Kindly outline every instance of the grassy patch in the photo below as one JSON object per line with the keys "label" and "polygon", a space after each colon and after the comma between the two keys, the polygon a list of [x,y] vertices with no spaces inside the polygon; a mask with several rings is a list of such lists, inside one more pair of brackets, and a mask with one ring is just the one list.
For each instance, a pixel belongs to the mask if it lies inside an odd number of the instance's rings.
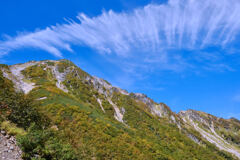
{"label": "grassy patch", "polygon": [[16,126],[15,124],[8,121],[3,121],[0,125],[1,130],[5,130],[9,135],[17,136],[19,135],[21,136],[26,134],[26,131],[23,129]]}

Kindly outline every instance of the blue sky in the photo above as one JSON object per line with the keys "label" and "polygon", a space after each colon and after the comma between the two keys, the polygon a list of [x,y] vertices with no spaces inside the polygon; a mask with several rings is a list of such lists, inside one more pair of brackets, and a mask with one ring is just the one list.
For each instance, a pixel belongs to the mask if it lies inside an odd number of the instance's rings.
{"label": "blue sky", "polygon": [[188,109],[195,109],[226,118],[233,117],[240,118],[240,46],[239,42],[240,24],[240,2],[236,0],[166,0],[162,1],[152,0],[113,0],[92,0],[84,1],[70,0],[66,1],[48,0],[10,0],[0,2],[0,63],[10,64],[21,63],[31,60],[58,59],[64,58],[73,61],[81,68],[93,75],[104,78],[113,84],[131,92],[139,92],[144,93],[158,102],[165,102],[175,112]]}

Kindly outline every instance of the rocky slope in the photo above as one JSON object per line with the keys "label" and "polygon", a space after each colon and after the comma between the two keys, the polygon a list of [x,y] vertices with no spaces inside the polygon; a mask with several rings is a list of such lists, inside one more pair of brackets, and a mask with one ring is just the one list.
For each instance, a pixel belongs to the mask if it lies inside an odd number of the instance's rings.
{"label": "rocky slope", "polygon": [[3,160],[22,160],[21,157],[21,153],[22,153],[20,149],[17,145],[16,142],[17,144],[15,137],[9,135],[4,131],[2,130],[0,133],[0,159]]}
{"label": "rocky slope", "polygon": [[[59,66],[53,63],[60,63],[57,61],[51,61],[49,60],[47,61],[36,62],[32,61],[27,63],[14,65],[11,66],[7,69],[2,67],[3,76],[14,82],[16,90],[23,91],[26,95],[33,89],[40,86],[35,81],[34,76],[24,76],[25,69],[29,69],[33,66],[39,67],[45,71],[50,72],[52,80],[56,82],[55,85],[64,92],[68,93],[68,88],[74,89],[72,86],[66,87],[63,82],[67,80],[67,75],[71,73],[72,74],[79,79],[90,85],[92,85],[95,90],[104,96],[110,104],[111,104],[115,111],[115,115],[114,116],[117,121],[123,122],[124,108],[119,109],[117,105],[114,104],[111,100],[113,93],[115,92],[119,93],[123,95],[128,95],[139,101],[143,102],[148,107],[147,109],[154,115],[161,117],[165,117],[169,118],[171,122],[176,123],[176,116],[172,112],[169,107],[162,103],[158,104],[156,103],[145,95],[140,93],[132,93],[131,95],[125,90],[123,90],[117,87],[112,86],[111,84],[104,80],[95,76],[91,76],[87,74],[83,76],[79,75],[78,70],[72,64],[64,69],[64,71],[59,72]],[[101,99],[96,97],[100,106],[101,106]],[[48,97],[41,97],[37,100],[42,100]],[[66,61],[66,63],[72,63],[67,61]],[[36,74],[35,72],[30,74]],[[26,75],[26,71],[25,74]]]}
{"label": "rocky slope", "polygon": [[[159,137],[158,126],[154,128],[152,123],[170,127],[177,131],[175,132],[195,143],[195,145],[205,149],[210,143],[214,145],[213,150],[218,154],[219,150],[227,152],[235,159],[240,159],[240,122],[235,119],[225,120],[205,113],[192,110],[184,111],[177,114],[171,111],[171,110],[165,103],[157,103],[145,95],[140,93],[129,93],[126,91],[112,85],[106,81],[100,78],[92,76],[80,69],[71,62],[66,60],[54,61],[46,60],[48,61],[31,62],[9,66],[4,65],[0,67],[4,77],[12,81],[16,90],[32,97],[36,100],[46,105],[54,101],[54,104],[59,103],[69,104],[74,99],[74,104],[80,101],[93,107],[93,115],[91,116],[103,117],[104,121],[109,121],[107,125],[120,125],[115,122],[119,122],[125,130],[137,130],[146,129],[152,132],[153,136],[157,139]],[[64,97],[53,100],[56,93]],[[151,118],[144,123],[145,119],[140,119],[143,117],[150,117]],[[139,135],[144,134],[139,131]],[[220,157],[225,154],[221,153]],[[96,110],[93,106],[97,106]],[[184,146],[188,144],[180,144]],[[140,121],[137,121],[138,117]]]}
{"label": "rocky slope", "polygon": [[[221,119],[206,113],[192,110],[187,110],[189,111],[181,111],[179,114],[182,119],[185,123],[185,125],[191,126],[193,128],[201,134],[203,138],[217,146],[220,150],[224,150],[228,152],[233,154],[240,159],[239,137],[240,121],[236,120],[235,119],[235,123],[230,122],[234,120],[227,120]],[[238,139],[234,139],[235,136]]]}

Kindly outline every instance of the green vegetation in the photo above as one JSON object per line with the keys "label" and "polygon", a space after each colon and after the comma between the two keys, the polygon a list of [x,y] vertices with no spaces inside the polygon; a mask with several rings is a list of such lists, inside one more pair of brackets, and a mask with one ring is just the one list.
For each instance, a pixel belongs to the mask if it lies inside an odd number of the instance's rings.
{"label": "green vegetation", "polygon": [[[226,140],[230,143],[235,145],[240,146],[240,121],[234,118],[228,119],[227,120],[222,118],[218,118],[209,114],[203,112],[199,112],[199,110],[197,113],[206,120],[209,124],[213,121],[217,127],[215,128],[216,132],[220,135]],[[199,126],[206,131],[210,128],[204,124],[200,123],[199,122]]]}
{"label": "green vegetation", "polygon": [[23,154],[23,159],[37,159],[46,160],[50,159],[63,160],[72,160],[76,159],[75,154],[71,146],[67,143],[63,142],[56,132],[51,130],[50,126],[50,122],[48,118],[37,110],[37,103],[30,98],[26,96],[21,93],[17,93],[14,91],[13,84],[7,79],[2,76],[2,72],[0,70],[0,128],[4,130],[11,135],[16,135],[19,145],[24,153]]}
{"label": "green vegetation", "polygon": [[0,128],[1,130],[5,130],[9,135],[18,136],[18,135],[22,136],[26,134],[25,130],[16,126],[17,125],[8,121],[4,121],[2,122],[1,123]]}
{"label": "green vegetation", "polygon": [[27,131],[27,134],[23,136],[19,136],[17,140],[23,152],[23,154],[22,158],[27,160],[28,159],[38,159],[45,160],[43,159],[50,160],[48,159],[59,160],[77,160],[76,156],[72,148],[69,144],[64,144],[61,139],[57,138],[57,136],[55,132],[50,129],[41,130],[33,124]]}
{"label": "green vegetation", "polygon": [[[104,95],[97,92],[93,85],[86,77],[91,77],[86,73],[67,60],[63,60],[55,63],[49,61],[46,65],[56,66],[62,74],[67,70],[72,70],[66,76],[64,83],[69,92],[67,94],[55,86],[56,81],[49,69],[45,69],[45,64],[36,65],[26,68],[22,73],[38,85],[27,95],[15,92],[11,81],[3,77],[0,69],[0,127],[10,133],[17,136],[18,143],[23,152],[23,159],[54,160],[109,159],[123,160],[127,159],[146,160],[150,159],[163,160],[206,160],[215,159],[220,160],[229,159],[233,159],[229,154],[218,150],[215,146],[204,140],[197,131],[186,128],[179,130],[175,124],[169,123],[168,118],[160,118],[151,114],[146,104],[135,100],[132,96],[123,95],[113,91],[111,99],[120,109],[124,108],[124,124],[119,122],[114,119],[114,115],[115,111]],[[189,132],[202,141],[200,146],[186,136],[186,132]],[[97,98],[101,99],[105,114],[101,109],[99,104]],[[46,97],[44,100],[38,100],[42,97]]]}

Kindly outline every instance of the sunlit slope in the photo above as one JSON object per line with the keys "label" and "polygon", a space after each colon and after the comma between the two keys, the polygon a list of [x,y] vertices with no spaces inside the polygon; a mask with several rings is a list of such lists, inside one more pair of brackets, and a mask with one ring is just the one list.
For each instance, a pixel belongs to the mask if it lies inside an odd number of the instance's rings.
{"label": "sunlit slope", "polygon": [[[201,126],[202,122],[192,118],[188,111],[175,114],[168,106],[163,103],[156,103],[145,95],[138,93],[131,93],[113,86],[105,80],[90,75],[79,68],[71,62],[67,60],[62,60],[58,61],[34,61],[23,64],[19,64],[11,66],[2,65],[0,73],[1,77],[0,85],[5,86],[1,88],[9,89],[13,92],[23,92],[27,98],[31,98],[40,113],[49,119],[50,123],[47,128],[52,128],[56,137],[62,140],[64,144],[69,144],[73,149],[77,159],[185,159],[237,159],[239,156],[239,134],[238,130],[239,122],[233,119],[229,120],[216,121],[213,119],[209,119],[208,128]],[[224,147],[215,142],[215,138],[225,145]],[[6,101],[6,96],[3,92],[0,96],[5,96],[4,101]],[[212,135],[213,137],[206,136],[205,132]],[[205,115],[200,114],[199,117],[205,117]],[[228,126],[227,129],[224,125]]]}

